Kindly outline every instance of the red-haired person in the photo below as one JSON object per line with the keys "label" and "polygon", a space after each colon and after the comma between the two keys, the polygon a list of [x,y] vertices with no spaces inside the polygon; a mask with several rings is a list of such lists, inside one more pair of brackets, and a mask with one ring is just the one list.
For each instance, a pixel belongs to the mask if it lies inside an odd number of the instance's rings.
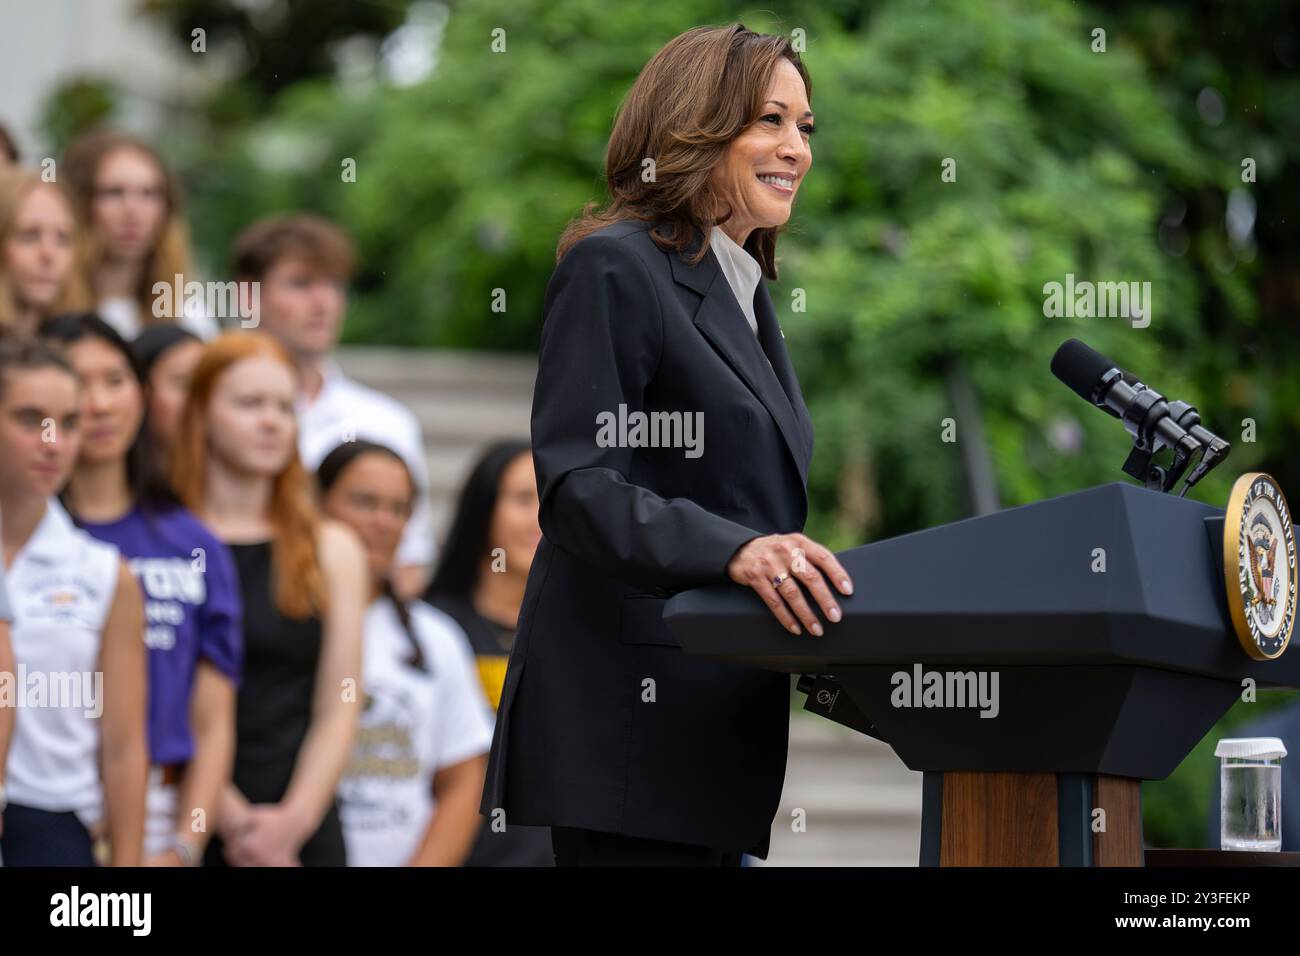
{"label": "red-haired person", "polygon": [[216,831],[204,856],[208,865],[346,865],[346,853],[335,793],[354,742],[363,691],[361,685],[362,622],[368,575],[365,554],[352,530],[317,513],[310,479],[298,459],[293,404],[297,388],[294,366],[276,340],[257,332],[230,332],[208,342],[196,365],[171,456],[172,483],[182,503],[231,548],[239,578],[243,612],[244,666],[236,703],[236,744],[233,777],[220,802]]}

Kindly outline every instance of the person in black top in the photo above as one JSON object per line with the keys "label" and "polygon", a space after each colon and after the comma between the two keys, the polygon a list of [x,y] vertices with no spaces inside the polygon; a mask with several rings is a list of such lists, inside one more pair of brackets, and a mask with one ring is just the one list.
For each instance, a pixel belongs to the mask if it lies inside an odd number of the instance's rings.
{"label": "person in black top", "polygon": [[293,367],[280,345],[265,334],[241,331],[223,334],[205,346],[197,364],[172,453],[172,480],[181,501],[230,547],[240,578],[244,616],[245,664],[236,704],[236,738],[233,779],[223,792],[205,862],[210,865],[346,865],[346,851],[334,793],[353,746],[363,696],[361,654],[367,563],[360,543],[351,528],[318,515],[310,482],[297,456]]}
{"label": "person in black top", "polygon": [[[440,562],[425,599],[457,621],[467,636],[475,654],[484,690],[494,708],[498,705],[529,569],[541,533],[537,521],[538,500],[529,443],[523,440],[506,440],[490,445],[481,456],[462,489],[450,533],[442,549]],[[550,866],[554,863],[549,828],[510,824],[508,820],[495,825],[491,817],[484,823],[466,866]]]}

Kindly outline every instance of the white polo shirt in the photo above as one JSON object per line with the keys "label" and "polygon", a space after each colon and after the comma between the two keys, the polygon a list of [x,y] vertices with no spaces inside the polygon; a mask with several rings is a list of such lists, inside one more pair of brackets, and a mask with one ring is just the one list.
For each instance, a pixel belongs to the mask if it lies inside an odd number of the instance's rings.
{"label": "white polo shirt", "polygon": [[412,513],[397,551],[396,560],[399,565],[427,565],[433,563],[436,549],[433,532],[428,476],[421,425],[409,408],[389,396],[347,378],[335,361],[329,360],[322,366],[323,382],[316,399],[309,401],[300,394],[296,406],[299,429],[299,453],[305,467],[313,473],[330,451],[350,438],[372,441],[389,447],[403,458],[416,484],[416,496]]}
{"label": "white polo shirt", "polygon": [[57,812],[74,811],[88,824],[100,817],[101,795],[98,763],[99,717],[102,713],[103,676],[99,669],[102,634],[115,595],[119,571],[119,549],[94,539],[74,525],[57,500],[52,497],[38,526],[7,568],[7,583],[12,606],[11,640],[18,673],[14,682],[0,692],[17,694],[15,729],[6,767],[7,798],[11,803]]}
{"label": "white polo shirt", "polygon": [[492,711],[483,694],[467,638],[451,617],[418,600],[409,605],[412,623],[428,669],[422,672],[406,663],[412,648],[390,600],[381,597],[368,607],[364,621],[363,683],[365,700],[352,758],[337,789],[349,866],[405,866],[418,849],[436,808],[431,781],[440,769],[488,752],[493,734]]}

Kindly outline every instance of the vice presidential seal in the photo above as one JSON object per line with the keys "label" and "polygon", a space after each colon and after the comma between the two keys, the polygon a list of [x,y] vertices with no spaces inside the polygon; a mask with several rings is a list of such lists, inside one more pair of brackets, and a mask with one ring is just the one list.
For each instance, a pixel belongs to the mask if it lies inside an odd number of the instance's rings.
{"label": "vice presidential seal", "polygon": [[1228,604],[1236,635],[1248,655],[1257,660],[1273,659],[1281,655],[1288,646],[1295,620],[1297,599],[1296,548],[1292,517],[1283,494],[1272,477],[1263,473],[1246,473],[1237,479],[1230,494],[1224,525],[1224,572]]}

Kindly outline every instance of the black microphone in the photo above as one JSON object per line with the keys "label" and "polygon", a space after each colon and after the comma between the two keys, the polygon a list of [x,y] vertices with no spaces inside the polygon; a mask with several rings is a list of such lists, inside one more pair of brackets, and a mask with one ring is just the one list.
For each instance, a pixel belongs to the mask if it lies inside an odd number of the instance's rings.
{"label": "black microphone", "polygon": [[[1124,467],[1125,472],[1165,491],[1170,490],[1195,455],[1201,452],[1202,458],[1187,480],[1182,494],[1228,455],[1230,444],[1206,430],[1195,407],[1180,401],[1166,402],[1163,396],[1078,339],[1069,339],[1059,347],[1051,361],[1051,372],[1083,399],[1122,421],[1134,440],[1134,453]],[[1174,450],[1174,461],[1167,474],[1164,469],[1147,470],[1151,456],[1167,446]]]}
{"label": "black microphone", "polygon": [[1052,358],[1050,367],[1053,374],[1084,400],[1103,408],[1117,417],[1117,413],[1098,401],[1105,392],[1123,373],[1113,362],[1091,348],[1080,340],[1071,338],[1061,345]]}

